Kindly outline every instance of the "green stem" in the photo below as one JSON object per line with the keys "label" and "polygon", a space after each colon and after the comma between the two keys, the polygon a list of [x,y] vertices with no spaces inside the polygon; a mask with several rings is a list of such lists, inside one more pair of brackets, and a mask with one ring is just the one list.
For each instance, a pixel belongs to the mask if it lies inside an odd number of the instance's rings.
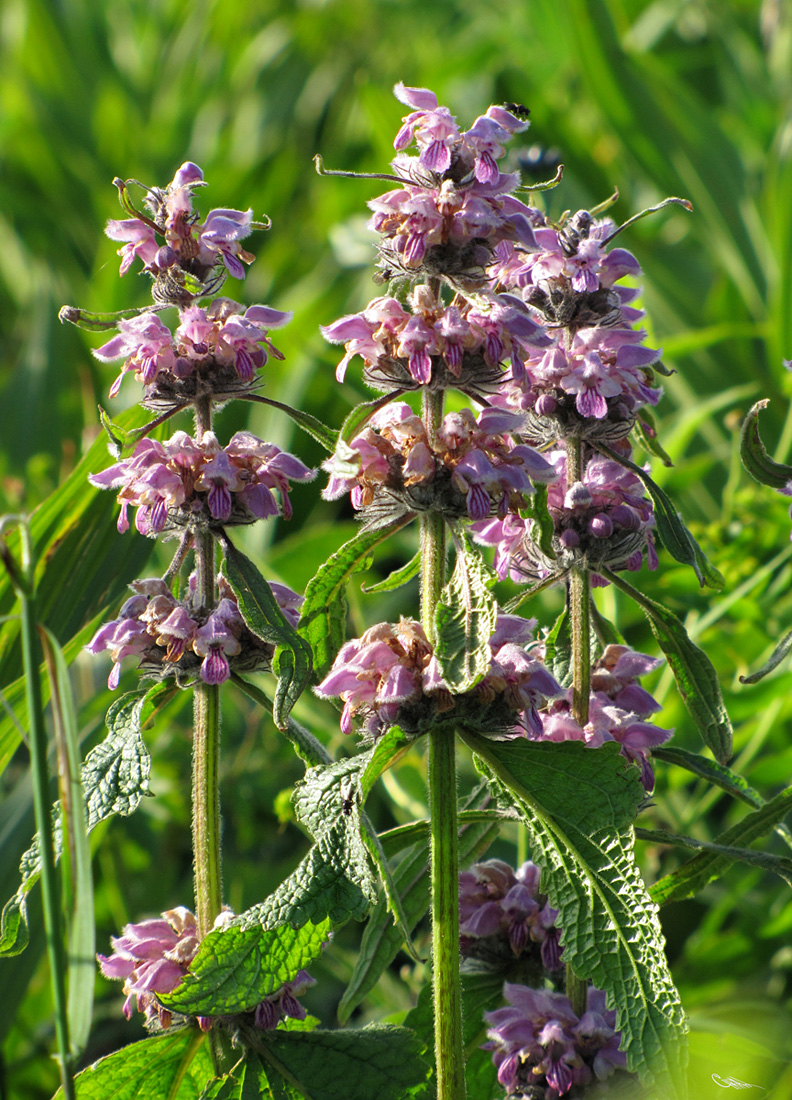
{"label": "green stem", "polygon": [[[40,644],[36,629],[36,609],[34,593],[20,590],[23,659],[25,674],[35,818],[40,844],[42,895],[44,918],[54,1008],[56,1039],[59,1053],[58,1057],[64,1100],[74,1100],[75,1092],[71,1069],[65,979],[67,963],[62,930],[59,891],[55,865],[47,757],[47,738],[44,724],[39,672],[41,657]],[[26,559],[23,568],[28,580],[33,581],[30,559],[29,533],[23,524],[22,536]]]}
{"label": "green stem", "polygon": [[[585,566],[575,566],[569,572],[568,605],[571,627],[573,686],[572,715],[581,727],[588,724],[591,675],[591,647],[590,643],[591,611],[590,572]],[[566,992],[574,1012],[580,1017],[585,1013],[588,983],[574,972],[571,966],[566,964]],[[566,440],[567,456],[567,487],[582,480],[585,471],[582,440],[578,439]]]}
{"label": "green stem", "polygon": [[[429,736],[429,789],[432,919],[432,958],[437,1100],[464,1100],[465,1088],[460,975],[458,884],[458,814],[454,731],[446,728],[433,730]],[[430,642],[435,640],[434,615],[445,582],[446,536],[443,515],[429,513],[421,516],[421,611],[423,627]],[[422,412],[430,444],[434,442],[443,414],[443,393],[424,390]]]}

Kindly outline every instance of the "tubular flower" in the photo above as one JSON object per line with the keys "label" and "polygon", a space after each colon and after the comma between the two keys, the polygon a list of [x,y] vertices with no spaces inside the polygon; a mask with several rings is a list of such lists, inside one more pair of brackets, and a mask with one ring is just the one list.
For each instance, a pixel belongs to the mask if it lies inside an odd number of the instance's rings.
{"label": "tubular flower", "polygon": [[123,276],[136,258],[142,259],[144,270],[154,278],[153,295],[163,305],[188,305],[218,290],[228,272],[236,278],[244,278],[244,263],[251,263],[255,257],[242,249],[240,243],[253,229],[267,226],[252,221],[252,211],[217,209],[211,210],[202,224],[193,210],[194,189],[205,185],[201,169],[191,162],[185,162],[165,188],[153,187],[147,189],[143,199],[144,211],[136,209],[129,195],[128,182],[116,181],[124,210],[134,215],[131,219],[109,221],[105,232],[111,239],[125,242],[119,253],[122,259],[120,271]]}
{"label": "tubular flower", "polygon": [[[158,995],[172,992],[179,986],[200,946],[195,915],[184,907],[178,907],[162,914],[160,919],[153,919],[125,926],[120,937],[110,937],[113,951],[110,956],[97,955],[102,975],[108,979],[123,980],[126,999],[123,1010],[125,1017],[130,1020],[135,1007],[145,1015],[147,1025],[156,1020],[162,1029],[168,1029],[173,1021],[173,1014],[158,1002]],[[306,1011],[297,998],[316,982],[302,969],[295,977],[244,1015],[252,1018],[253,1025],[262,1029],[274,1029],[285,1016],[305,1020]],[[233,919],[233,913],[226,909],[216,918],[214,930],[224,927]],[[202,1030],[210,1030],[213,1017],[197,1017]]]}
{"label": "tubular flower", "polygon": [[[553,525],[553,545],[555,559],[549,558],[534,540],[534,520],[513,516],[485,521],[474,525],[473,530],[478,542],[496,547],[496,569],[500,578],[509,575],[518,580],[547,576],[581,562],[594,570],[600,564],[612,569],[640,570],[644,551],[650,568],[657,568],[657,557],[652,534],[655,522],[651,500],[645,496],[642,483],[636,475],[614,460],[595,455],[586,465],[584,480],[566,487],[566,453],[562,450],[547,453],[559,476],[549,484],[547,506]],[[602,578],[595,578],[595,583],[603,584]]]}
{"label": "tubular flower", "polygon": [[522,426],[521,416],[488,407],[476,417],[468,410],[446,415],[437,433],[435,448],[431,448],[424,422],[404,403],[392,403],[373,415],[368,427],[345,448],[322,465],[331,476],[323,497],[332,500],[351,490],[353,507],[369,510],[373,522],[392,512],[442,510],[446,515],[481,520],[493,512],[502,517],[523,507],[534,491],[534,483],[551,481],[557,474],[544,458],[531,448],[521,444],[512,444],[504,433]]}
{"label": "tubular flower", "polygon": [[[119,489],[118,499],[122,507],[117,529],[123,532],[129,528],[127,512],[130,505],[137,508],[135,523],[139,532],[152,537],[174,529],[204,525],[239,525],[282,513],[286,519],[292,515],[288,497],[290,480],[309,481],[316,475],[294,456],[245,432],[237,432],[225,448],[221,448],[215,434],[207,430],[199,444],[181,430],[163,444],[147,437],[139,441],[131,457],[88,479],[97,487]],[[280,506],[273,493],[273,489],[280,494]]]}
{"label": "tubular flower", "polygon": [[497,968],[513,964],[515,959],[524,956],[538,956],[546,970],[556,970],[563,966],[561,956],[563,949],[559,945],[560,930],[556,925],[558,911],[550,907],[545,896],[539,890],[540,869],[529,860],[515,871],[501,860],[494,859],[479,863],[459,875],[460,943],[462,955]]}
{"label": "tubular flower", "polygon": [[217,402],[247,392],[256,382],[256,373],[267,361],[268,353],[278,359],[284,358],[269,340],[268,329],[283,326],[293,314],[259,304],[246,308],[227,298],[217,298],[205,309],[194,304],[180,311],[180,323],[174,335],[152,311],[120,322],[118,335],[92,353],[103,363],[124,359],[121,371],[111,387],[110,396],[117,395],[125,374],[132,372],[145,387],[144,406],[151,408],[165,408],[184,405],[210,393]]}
{"label": "tubular flower", "polygon": [[[187,599],[180,601],[175,598],[165,582],[158,578],[135,581],[130,586],[135,593],[121,608],[119,618],[101,626],[86,647],[93,655],[109,650],[114,663],[107,684],[112,690],[118,686],[121,662],[127,656],[139,656],[142,673],[155,678],[174,677],[188,679],[198,676],[207,684],[223,683],[230,675],[232,667],[238,671],[270,668],[275,646],[261,640],[248,629],[238,609],[235,595],[222,574],[218,575],[218,585],[221,598],[216,608],[210,611],[200,608],[197,596],[195,573],[190,578]],[[303,598],[285,586],[272,582],[272,591],[284,615],[292,625],[296,624]]]}
{"label": "tubular flower", "polygon": [[373,741],[395,723],[416,737],[445,716],[484,733],[503,735],[525,732],[524,722],[539,724],[538,709],[547,699],[564,693],[542,663],[527,652],[536,621],[501,615],[490,643],[492,658],[489,672],[472,690],[462,695],[453,695],[442,678],[441,671],[420,623],[402,618],[398,624],[377,624],[360,637],[344,644],[328,674],[316,690],[321,697],[340,697],[344,703],[341,721],[342,732],[349,733],[358,719],[362,735]]}
{"label": "tubular flower", "polygon": [[[397,84],[394,90],[398,100],[415,109],[406,116],[393,144],[399,153],[392,163],[395,174],[405,185],[370,201],[372,228],[381,235],[380,252],[384,279],[396,272],[444,277],[458,285],[483,287],[487,282],[486,269],[500,240],[516,241],[528,250],[536,247],[531,223],[542,216],[509,194],[520,181],[516,174],[502,174],[496,165],[512,135],[527,128],[528,123],[502,106],[493,106],[475,121],[469,132],[461,132],[447,108],[440,107],[433,92]],[[402,152],[415,140],[420,155],[411,158]]]}
{"label": "tubular flower", "polygon": [[551,342],[520,299],[507,295],[476,303],[462,301],[446,306],[439,302],[428,287],[422,284],[414,288],[409,300],[412,312],[406,311],[397,299],[390,297],[377,298],[361,313],[344,317],[321,330],[328,342],[345,344],[346,353],[336,371],[337,380],[343,381],[347,365],[353,356],[360,355],[364,361],[364,377],[374,388],[406,390],[427,386],[434,389],[452,386],[472,396],[493,394],[503,378],[502,366],[508,359],[519,373],[524,358]]}
{"label": "tubular flower", "polygon": [[626,1055],[619,1050],[620,1033],[615,1031],[616,1013],[606,1008],[605,994],[591,985],[588,990],[586,1012],[579,1019],[565,995],[506,982],[503,987],[508,1006],[484,1014],[485,1021],[490,1025],[485,1049],[492,1050],[499,1081],[508,1096],[522,1097],[531,1087],[545,1086],[544,1100],[558,1100],[575,1087],[584,1087],[595,1079],[604,1081],[616,1069],[626,1069]]}

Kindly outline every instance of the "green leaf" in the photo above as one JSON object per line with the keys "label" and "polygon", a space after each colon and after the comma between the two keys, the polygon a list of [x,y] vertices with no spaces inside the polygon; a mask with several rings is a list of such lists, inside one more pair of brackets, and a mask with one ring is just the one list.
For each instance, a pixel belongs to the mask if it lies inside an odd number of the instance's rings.
{"label": "green leaf", "polygon": [[533,520],[535,527],[531,533],[532,540],[537,543],[546,557],[552,561],[557,557],[553,544],[553,538],[555,529],[552,517],[549,512],[547,504],[548,496],[548,486],[543,484],[535,484],[534,492],[528,499],[524,514]]}
{"label": "green leaf", "polygon": [[244,400],[259,402],[275,408],[284,413],[298,426],[309,434],[329,452],[334,453],[338,440],[338,433],[311,414],[286,404],[258,394],[254,395],[248,394],[243,397]]}
{"label": "green leaf", "polygon": [[41,632],[43,650],[50,677],[53,720],[59,762],[58,769],[61,807],[67,841],[62,864],[67,923],[68,958],[67,963],[68,992],[67,1005],[69,1038],[72,1054],[79,1056],[86,1047],[91,1027],[95,978],[95,930],[91,858],[85,810],[85,799],[80,776],[79,742],[74,701],[67,666],[61,649],[51,632],[44,627]]}
{"label": "green leaf", "polygon": [[648,619],[653,633],[668,661],[683,700],[698,728],[702,738],[720,763],[726,763],[732,755],[732,728],[723,700],[716,672],[706,654],[689,637],[682,623],[672,612],[633,587],[617,574],[602,567],[599,572],[628,595],[642,608]]}
{"label": "green leaf", "polygon": [[408,1100],[428,1079],[429,1067],[421,1056],[420,1044],[413,1032],[405,1028],[382,1025],[373,1025],[360,1029],[317,1030],[307,1033],[281,1031],[259,1032],[255,1039],[255,1048],[261,1052],[268,1084],[277,1073],[302,1094],[314,1100]]}
{"label": "green leaf", "polygon": [[[714,852],[705,851],[689,860],[674,872],[662,878],[652,886],[650,892],[653,899],[660,905],[692,896],[722,874],[731,862],[731,858]],[[730,848],[747,844],[763,836],[781,822],[792,810],[792,788],[787,788],[761,808],[748,815],[741,822],[720,834],[715,843],[721,847]]]}
{"label": "green leaf", "polygon": [[777,463],[770,458],[759,435],[758,423],[759,413],[770,403],[766,398],[753,404],[743,424],[741,435],[740,457],[745,468],[752,477],[760,483],[778,490],[783,490],[792,479],[792,466]]}
{"label": "green leaf", "polygon": [[455,534],[457,556],[454,571],[448,584],[444,587],[435,611],[435,654],[443,679],[453,693],[464,693],[474,687],[488,672],[491,662],[490,639],[495,629],[498,611],[497,603],[490,589],[495,580],[495,575],[465,532],[459,529]]}
{"label": "green leaf", "polygon": [[[314,765],[332,763],[332,758],[322,743],[311,733],[289,716],[284,732],[291,742],[298,756],[308,765]],[[267,693],[263,691],[257,686],[247,681],[239,675],[232,673],[232,680],[239,687],[241,691],[254,701],[271,710],[272,701]]]}
{"label": "green leaf", "polygon": [[685,1057],[685,1018],[668,967],[656,906],[649,896],[634,859],[632,822],[644,795],[637,768],[626,766],[616,744],[607,744],[595,750],[575,742],[554,744],[517,742],[501,743],[463,734],[499,793],[510,797],[528,829],[533,859],[541,866],[542,886],[559,915],[565,961],[581,976],[607,992],[609,1005],[617,1010],[617,1023],[629,1068],[655,1083],[664,1096],[678,1096],[678,1080]]}
{"label": "green leaf", "polygon": [[383,528],[362,530],[346,543],[323,564],[307,586],[298,631],[312,646],[314,667],[319,675],[323,675],[332,663],[346,636],[346,602],[344,596],[346,584],[352,574],[366,568],[371,551],[407,524],[414,517],[410,514],[398,518]]}
{"label": "green leaf", "polygon": [[[151,1100],[194,1100],[214,1074],[206,1035],[196,1029],[172,1029],[160,1035],[131,1044],[100,1060],[77,1075],[75,1085],[77,1100]],[[59,1089],[53,1100],[63,1100],[63,1090]]]}
{"label": "green leaf", "polygon": [[656,431],[654,416],[645,407],[640,410],[634,429],[634,434],[639,444],[650,454],[657,458],[667,467],[673,467],[673,461],[659,442]]}
{"label": "green leaf", "polygon": [[[151,761],[140,731],[158,709],[172,696],[176,689],[169,684],[159,684],[151,689],[125,695],[111,705],[106,718],[109,733],[104,741],[88,753],[81,769],[81,780],[85,801],[86,829],[89,833],[99,822],[114,814],[127,816],[133,812],[148,789]],[[0,929],[0,955],[17,953],[26,947],[27,937],[25,898],[40,875],[39,844],[37,835],[30,849],[23,855],[20,863],[21,883],[16,895],[4,907]],[[53,809],[55,854],[58,859],[62,849],[62,828],[60,806],[57,802]]]}
{"label": "green leaf", "polygon": [[[734,797],[758,809],[767,804],[766,800],[739,775],[727,767],[702,756],[673,745],[657,746],[652,751],[653,757],[684,768],[704,779],[718,786]],[[792,848],[792,831],[784,824],[776,824],[775,831],[784,840],[788,847]]]}
{"label": "green leaf", "polygon": [[404,391],[390,392],[371,401],[362,403],[353,408],[345,419],[338,436],[339,443],[348,444],[359,434],[360,430],[376,412],[398,398]]}
{"label": "green leaf", "polygon": [[[339,1022],[345,1023],[355,1008],[376,984],[380,976],[401,950],[404,940],[403,932],[394,922],[384,899],[380,899],[375,905],[365,928],[353,973],[338,1009]],[[405,917],[405,922],[410,934],[428,910],[430,901],[428,823],[420,822],[423,833],[418,842],[406,853],[393,872],[394,887],[399,893]],[[500,831],[500,822],[486,821],[462,826],[460,830],[459,845],[459,866],[463,867],[474,861],[489,847]],[[487,795],[479,789],[464,805],[477,807],[487,801]]]}
{"label": "green leaf", "polygon": [[636,837],[647,842],[714,853],[722,856],[729,862],[740,861],[778,875],[792,887],[792,859],[749,849],[725,845],[715,842],[704,841],[684,835],[670,833],[664,830],[636,828]]}
{"label": "green leaf", "polygon": [[784,659],[788,654],[792,648],[792,629],[780,639],[771,655],[761,668],[750,674],[739,678],[741,683],[750,685],[758,682],[777,667]]}
{"label": "green leaf", "polygon": [[682,564],[690,565],[694,570],[701,586],[707,585],[719,590],[724,587],[725,581],[721,574],[710,562],[693,536],[683,523],[670,498],[651,478],[640,466],[602,444],[598,448],[609,457],[638,476],[654,501],[657,530],[664,546],[675,559]]}
{"label": "green leaf", "polygon": [[159,995],[159,999],[167,1008],[189,1015],[232,1015],[251,1010],[266,997],[274,993],[317,958],[329,937],[330,922],[326,919],[318,924],[306,924],[296,930],[286,923],[271,929],[260,927],[242,927],[236,924],[210,932],[203,940],[185,978],[173,992]]}
{"label": "green leaf", "polygon": [[413,558],[405,565],[394,571],[382,581],[371,585],[361,585],[361,591],[367,594],[378,594],[393,591],[406,584],[420,572],[422,556],[420,549]]}
{"label": "green leaf", "polygon": [[570,620],[568,610],[564,608],[548,634],[545,643],[546,652],[545,663],[552,674],[562,687],[569,687],[572,682],[572,646]]}
{"label": "green leaf", "polygon": [[276,645],[273,661],[273,670],[278,678],[273,709],[273,719],[280,730],[285,729],[291,708],[310,682],[312,670],[312,653],[310,645],[300,636],[281,610],[268,583],[254,564],[224,536],[222,540],[225,557],[225,574],[237,598],[240,611],[250,630],[262,640]]}

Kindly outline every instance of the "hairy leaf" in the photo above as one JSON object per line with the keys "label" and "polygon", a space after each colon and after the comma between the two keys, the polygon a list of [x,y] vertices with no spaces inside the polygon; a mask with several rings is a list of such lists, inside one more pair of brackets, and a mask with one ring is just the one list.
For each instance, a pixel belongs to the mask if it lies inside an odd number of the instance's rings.
{"label": "hairy leaf", "polygon": [[[157,1100],[193,1100],[201,1094],[204,1086],[214,1075],[206,1034],[193,1029],[174,1029],[157,1036],[133,1043],[98,1061],[76,1076],[75,1087],[77,1100]],[[59,1089],[53,1100],[63,1100],[63,1090]]]}
{"label": "hairy leaf", "polygon": [[685,1018],[666,961],[656,905],[652,902],[635,863],[631,823],[644,794],[637,769],[625,765],[616,745],[607,744],[594,751],[574,742],[556,744],[517,742],[501,743],[463,734],[497,790],[510,797],[529,831],[534,861],[542,867],[542,888],[558,911],[565,960],[581,976],[607,992],[609,1005],[615,1008],[629,1067],[673,1097],[677,1095],[679,1074],[685,1058]]}
{"label": "hairy leaf", "polygon": [[[663,877],[650,888],[651,897],[660,905],[692,896],[721,874],[732,861],[732,857],[709,851],[703,851],[685,863],[675,871]],[[731,848],[745,845],[765,835],[787,816],[792,810],[792,788],[787,788],[761,808],[748,815],[744,820],[717,836],[715,843],[722,848]],[[778,872],[775,866],[771,870]]]}
{"label": "hairy leaf", "polygon": [[362,530],[346,543],[323,564],[307,586],[298,631],[312,646],[314,667],[319,675],[324,675],[345,640],[347,607],[344,595],[347,582],[352,574],[365,568],[371,551],[411,520],[412,514],[398,518],[384,528]]}
{"label": "hairy leaf", "polygon": [[422,556],[419,550],[414,557],[405,565],[394,571],[382,581],[371,585],[361,585],[361,591],[367,594],[378,594],[393,591],[404,585],[414,578],[420,572]]}
{"label": "hairy leaf", "polygon": [[491,663],[490,639],[495,629],[498,611],[496,600],[490,590],[495,580],[495,575],[465,532],[460,529],[455,533],[457,557],[452,577],[443,590],[435,612],[435,654],[443,679],[453,693],[463,693],[470,690],[486,675]]}
{"label": "hairy leaf", "polygon": [[296,424],[311,436],[330,453],[334,452],[338,439],[338,433],[309,413],[286,404],[258,394],[246,394],[243,399],[262,403],[273,407],[286,414]]}
{"label": "hairy leaf", "polygon": [[173,992],[159,995],[159,999],[167,1008],[190,1015],[231,1015],[254,1009],[265,997],[276,992],[283,984],[292,979],[318,956],[329,937],[330,921],[326,919],[316,924],[307,923],[297,930],[286,923],[271,929],[235,925],[211,932],[204,938],[185,978]]}
{"label": "hairy leaf", "polygon": [[684,835],[670,833],[664,830],[636,828],[636,837],[647,842],[713,853],[724,856],[728,862],[740,861],[775,874],[792,886],[792,859],[758,851],[701,840]]}
{"label": "hairy leaf", "polygon": [[631,586],[619,575],[603,567],[599,570],[608,580],[627,594],[640,606],[646,615],[656,639],[667,659],[684,702],[697,725],[702,738],[720,763],[726,763],[732,755],[732,728],[723,700],[716,672],[706,653],[691,640],[679,619],[669,610]]}
{"label": "hairy leaf", "polygon": [[784,490],[792,479],[792,466],[777,463],[771,459],[760,438],[758,425],[759,413],[770,403],[766,398],[753,404],[743,424],[741,435],[740,457],[745,468],[754,479],[777,490]]}
{"label": "hairy leaf", "polygon": [[240,611],[249,629],[262,640],[276,645],[273,661],[273,669],[278,679],[273,708],[273,719],[280,730],[285,729],[291,708],[310,682],[312,670],[312,653],[310,645],[297,632],[280,608],[268,583],[251,560],[233,545],[228,538],[224,536],[225,574],[237,598]]}
{"label": "hairy leaf", "polygon": [[[314,765],[332,763],[332,758],[322,743],[311,733],[289,716],[284,732],[291,742],[298,756],[308,765]],[[254,701],[267,708],[271,708],[272,701],[267,693],[237,674],[232,673],[232,680],[239,687],[241,691]]]}

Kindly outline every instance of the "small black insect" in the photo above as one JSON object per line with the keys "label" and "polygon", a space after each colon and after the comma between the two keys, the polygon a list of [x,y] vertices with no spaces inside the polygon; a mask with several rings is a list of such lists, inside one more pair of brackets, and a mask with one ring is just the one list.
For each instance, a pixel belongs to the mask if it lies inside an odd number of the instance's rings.
{"label": "small black insect", "polygon": [[350,816],[357,800],[356,792],[351,779],[346,783],[342,783],[339,789],[342,800],[342,812],[344,816]]}
{"label": "small black insect", "polygon": [[504,108],[516,117],[524,121],[528,120],[530,116],[530,109],[523,104],[511,102],[507,102],[503,104]]}

